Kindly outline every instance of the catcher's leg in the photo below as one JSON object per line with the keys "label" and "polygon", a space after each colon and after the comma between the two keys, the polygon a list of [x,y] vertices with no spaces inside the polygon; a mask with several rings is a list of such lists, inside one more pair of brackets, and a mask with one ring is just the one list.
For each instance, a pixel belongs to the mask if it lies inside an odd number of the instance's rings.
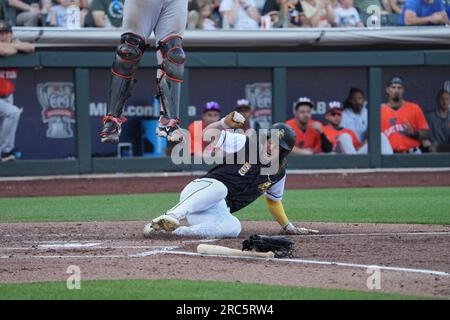
{"label": "catcher's leg", "polygon": [[170,141],[179,141],[184,139],[183,134],[179,129],[179,112],[181,83],[183,82],[184,66],[186,59],[182,43],[182,38],[187,22],[187,12],[188,0],[179,0],[167,2],[160,15],[158,22],[155,27],[155,37],[158,45],[157,50],[158,69],[156,83],[157,81],[157,93],[160,99],[161,110],[160,125],[157,131],[158,135],[165,137]]}
{"label": "catcher's leg", "polygon": [[161,109],[160,124],[157,130],[158,135],[166,138],[170,141],[181,141],[183,137],[179,129],[179,111],[181,84],[183,82],[184,66],[186,57],[182,47],[182,39],[178,36],[173,36],[165,40],[159,42],[157,55],[159,61],[157,79],[156,78],[157,88],[157,95],[160,100]]}
{"label": "catcher's leg", "polygon": [[204,212],[196,212],[188,214],[186,218],[189,226],[183,226],[179,227],[173,231],[173,234],[184,236],[195,236],[211,238],[237,237],[241,231],[241,225],[238,219],[230,213],[229,209],[226,204],[224,199]]}
{"label": "catcher's leg", "polygon": [[118,46],[112,68],[110,81],[108,105],[108,114],[103,118],[104,126],[101,134],[101,141],[105,142],[118,143],[121,131],[121,124],[127,120],[122,114],[125,103],[131,93],[131,89],[135,74],[144,51],[146,43],[143,37],[133,33],[124,33],[121,37],[120,45]]}

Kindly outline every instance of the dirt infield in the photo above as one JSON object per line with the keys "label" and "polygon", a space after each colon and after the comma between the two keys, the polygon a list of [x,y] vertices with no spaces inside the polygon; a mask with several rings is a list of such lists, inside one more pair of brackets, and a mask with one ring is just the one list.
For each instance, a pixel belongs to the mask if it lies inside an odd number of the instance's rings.
{"label": "dirt infield", "polygon": [[[80,223],[22,223],[0,224],[0,282],[23,282],[53,280],[67,280],[67,266],[76,265],[80,266],[82,279],[186,279],[260,283],[314,287],[351,289],[368,291],[367,282],[370,275],[367,268],[372,265],[380,266],[381,291],[385,292],[450,298],[450,253],[448,249],[450,226],[363,224],[309,223],[303,225],[322,231],[321,235],[305,236],[290,236],[295,242],[295,256],[289,260],[246,259],[200,256],[196,254],[197,243],[209,240],[183,239],[164,234],[149,240],[142,239],[141,232],[144,222],[84,222]],[[212,241],[212,243],[236,248],[240,248],[243,239],[251,234],[276,234],[279,228],[275,222],[243,222],[243,232],[239,239],[225,239]],[[388,271],[385,267],[395,268]]]}
{"label": "dirt infield", "polygon": [[[42,180],[18,181],[0,181],[0,197],[43,196],[86,195],[117,194],[149,193],[154,192],[180,192],[183,186],[197,177],[195,175],[171,177],[131,177],[99,179],[95,178]],[[319,189],[323,188],[384,187],[429,186],[450,186],[450,171],[418,172],[412,171],[410,172],[383,172],[361,173],[334,173],[300,174],[289,174],[286,185],[287,189]]]}

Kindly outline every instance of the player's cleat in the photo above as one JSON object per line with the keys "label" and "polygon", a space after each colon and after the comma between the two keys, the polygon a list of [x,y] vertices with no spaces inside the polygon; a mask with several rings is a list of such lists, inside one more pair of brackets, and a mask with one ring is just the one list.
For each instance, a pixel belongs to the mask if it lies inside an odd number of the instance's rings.
{"label": "player's cleat", "polygon": [[179,119],[168,119],[164,122],[162,117],[161,116],[160,122],[160,126],[157,127],[156,132],[158,136],[166,138],[168,141],[173,142],[180,142],[186,140],[186,138],[183,133],[181,128],[179,125]]}
{"label": "player's cleat", "polygon": [[170,215],[161,215],[151,221],[151,228],[156,231],[164,230],[165,231],[170,232],[174,230],[180,226],[179,220]]}
{"label": "player's cleat", "polygon": [[150,238],[155,235],[166,233],[166,231],[164,230],[156,230],[152,228],[152,223],[149,223],[144,226],[143,233],[144,238]]}
{"label": "player's cleat", "polygon": [[122,123],[126,122],[128,120],[123,116],[119,117],[115,117],[110,115],[108,115],[103,118],[103,122],[104,124],[102,132],[100,134],[102,143],[118,143],[121,132],[121,127]]}

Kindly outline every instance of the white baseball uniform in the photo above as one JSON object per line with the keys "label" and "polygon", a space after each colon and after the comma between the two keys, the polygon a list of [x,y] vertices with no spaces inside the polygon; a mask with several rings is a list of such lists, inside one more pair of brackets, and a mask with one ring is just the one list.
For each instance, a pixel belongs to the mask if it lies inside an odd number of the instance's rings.
{"label": "white baseball uniform", "polygon": [[13,96],[12,94],[5,98],[0,98],[0,153],[9,153],[14,149],[16,132],[22,110],[13,104]]}
{"label": "white baseball uniform", "polygon": [[[239,221],[231,212],[226,200],[234,200],[228,198],[230,191],[224,183],[214,178],[203,177],[195,180],[188,184],[181,193],[180,198],[180,202],[166,213],[172,215],[179,220],[186,218],[188,225],[180,227],[173,231],[174,234],[185,236],[196,236],[213,238],[232,237],[237,237],[241,231],[241,225]],[[242,149],[246,144],[247,138],[245,135],[222,131],[222,133],[217,144],[221,150],[227,153],[235,153]],[[281,178],[274,183],[264,192],[265,196],[274,201],[281,201],[284,191],[286,177],[284,172]],[[227,164],[227,171],[232,168]],[[239,170],[239,166],[236,166],[236,170]]]}

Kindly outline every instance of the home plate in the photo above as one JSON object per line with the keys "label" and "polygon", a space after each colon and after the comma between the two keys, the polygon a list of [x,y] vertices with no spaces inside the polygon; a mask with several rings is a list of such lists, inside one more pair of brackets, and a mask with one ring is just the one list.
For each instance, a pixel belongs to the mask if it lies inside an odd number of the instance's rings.
{"label": "home plate", "polygon": [[94,247],[102,244],[100,243],[55,243],[53,244],[49,244],[39,245],[38,248],[41,249],[72,249],[85,248]]}

